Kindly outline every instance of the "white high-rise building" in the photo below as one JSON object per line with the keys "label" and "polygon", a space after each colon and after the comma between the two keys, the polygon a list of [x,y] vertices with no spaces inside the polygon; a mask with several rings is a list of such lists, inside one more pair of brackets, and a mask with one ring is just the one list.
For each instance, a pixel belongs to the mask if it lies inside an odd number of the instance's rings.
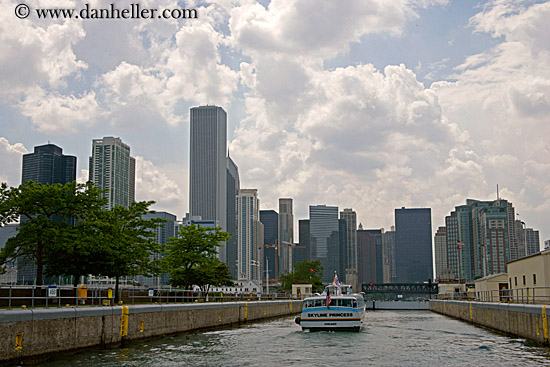
{"label": "white high-rise building", "polygon": [[260,203],[256,189],[240,189],[237,198],[237,264],[238,280],[251,280],[261,284],[261,277],[263,270],[263,266],[262,262],[263,256],[263,225],[260,221],[259,210]]}
{"label": "white high-rise building", "polygon": [[282,274],[293,271],[292,265],[293,261],[292,254],[293,256],[292,246],[294,245],[293,234],[293,203],[291,198],[280,198],[279,201],[278,235],[278,240],[279,274]]}
{"label": "white high-rise building", "polygon": [[108,190],[103,194],[108,200],[106,205],[106,209],[110,209],[116,206],[122,206],[127,208],[131,203],[135,201],[135,159],[130,156],[130,147],[122,142],[121,138],[107,137],[100,139],[93,139],[92,146],[92,155],[89,159],[89,181],[93,182],[99,189]]}
{"label": "white high-rise building", "polygon": [[[227,227],[226,215],[227,199],[227,114],[221,107],[211,106],[191,107],[190,120],[190,141],[189,208],[191,216],[199,216],[204,220],[215,220],[220,227],[225,231]],[[221,261],[226,262],[226,249],[223,245],[219,250],[219,257]]]}

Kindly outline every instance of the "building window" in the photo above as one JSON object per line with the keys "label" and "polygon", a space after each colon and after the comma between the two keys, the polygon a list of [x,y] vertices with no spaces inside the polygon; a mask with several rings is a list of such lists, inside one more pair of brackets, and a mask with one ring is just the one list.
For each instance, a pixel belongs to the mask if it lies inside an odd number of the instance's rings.
{"label": "building window", "polygon": [[523,277],[523,285],[526,285],[526,278],[524,274]]}
{"label": "building window", "polygon": [[514,277],[515,282],[515,286],[517,286],[517,277]]}
{"label": "building window", "polygon": [[536,274],[533,274],[533,284],[536,285]]}

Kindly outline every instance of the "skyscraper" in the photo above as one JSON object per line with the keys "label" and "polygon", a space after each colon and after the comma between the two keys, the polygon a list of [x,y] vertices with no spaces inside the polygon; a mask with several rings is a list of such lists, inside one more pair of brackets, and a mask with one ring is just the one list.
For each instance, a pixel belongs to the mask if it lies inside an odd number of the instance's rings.
{"label": "skyscraper", "polygon": [[293,236],[293,206],[291,198],[279,198],[279,251],[279,274],[293,271],[292,266],[293,262],[292,257],[293,252],[291,247],[294,245]]}
{"label": "skyscraper", "polygon": [[383,273],[383,283],[396,283],[397,275],[396,277],[395,256],[395,227],[391,226],[390,230],[382,232]]}
{"label": "skyscraper", "polygon": [[226,231],[231,234],[231,238],[227,241],[226,248],[227,265],[228,265],[233,279],[237,279],[237,236],[236,217],[237,213],[236,206],[236,199],[240,186],[240,182],[238,168],[232,159],[228,156],[227,159],[227,203],[226,207],[227,213],[227,227]]}
{"label": "skyscraper", "polygon": [[[278,244],[278,222],[279,216],[277,212],[273,210],[260,210],[260,220],[264,227],[264,236],[262,246],[264,246],[264,254],[263,263],[269,272],[269,279],[273,279],[278,278],[278,272],[276,271],[278,263],[278,258],[276,261],[276,247]],[[267,276],[263,273],[263,277]]]}
{"label": "skyscraper", "polygon": [[340,280],[345,280],[346,270],[346,252],[348,245],[348,238],[347,223],[346,219],[341,218],[337,221],[339,221],[339,260],[340,258],[339,265],[337,271]]}
{"label": "skyscraper", "polygon": [[446,227],[442,226],[444,227],[439,227],[434,237],[435,262],[436,270],[436,279],[439,280],[441,279],[441,275],[444,270],[448,268],[447,261],[447,254],[446,231]]}
{"label": "skyscraper", "polygon": [[[190,116],[190,137],[189,204],[190,216],[200,216],[204,220],[215,220],[224,231],[227,229],[227,162],[226,158],[227,150],[227,114],[221,107],[211,106],[191,107]],[[219,257],[221,261],[227,262],[225,247],[219,247]]]}
{"label": "skyscraper", "polygon": [[438,275],[447,278],[461,279],[463,281],[470,282],[477,278],[506,271],[506,263],[512,259],[522,257],[525,252],[521,240],[521,225],[514,220],[515,212],[513,205],[506,200],[499,199],[491,201],[483,201],[471,199],[467,199],[465,205],[456,206],[454,211],[445,218],[445,234],[447,246],[447,269],[443,269]]}
{"label": "skyscraper", "polygon": [[[177,220],[176,216],[170,213],[162,211],[157,212],[150,212],[144,215],[143,219],[147,220],[155,218],[166,220],[162,223],[158,227],[154,229],[156,243],[163,245],[167,244],[169,238],[176,236]],[[135,278],[142,285],[153,286],[168,285],[169,274],[163,273],[162,274],[153,276],[146,276],[140,275]],[[155,253],[150,255],[150,259],[161,259],[164,255],[161,253]]]}
{"label": "skyscraper", "polygon": [[397,282],[402,283],[410,283],[423,282],[433,278],[432,249],[431,208],[416,208],[408,209],[407,208],[395,209],[396,243],[396,260]]}
{"label": "skyscraper", "polygon": [[322,282],[329,283],[334,279],[334,275],[339,269],[340,262],[339,255],[339,230],[338,207],[321,205],[309,206],[310,224],[310,258],[312,261],[319,260],[324,269],[323,273]]}
{"label": "skyscraper", "polygon": [[357,225],[356,212],[350,208],[344,210],[340,212],[340,218],[346,220],[346,243],[344,251],[345,257],[341,259],[343,269],[345,274],[345,269],[349,269],[348,268],[357,270]]}
{"label": "skyscraper", "polygon": [[103,194],[108,200],[105,208],[110,209],[116,206],[122,206],[127,208],[131,203],[135,201],[135,159],[130,156],[130,147],[122,142],[121,138],[107,137],[100,139],[93,139],[92,146],[92,155],[89,159],[89,181],[93,182],[98,188],[107,191]]}
{"label": "skyscraper", "polygon": [[[36,183],[45,184],[65,184],[76,180],[76,164],[77,160],[75,156],[62,155],[62,148],[52,144],[47,144],[40,146],[36,146],[33,153],[23,155],[22,164],[22,183],[31,180]],[[17,262],[17,280],[19,284],[33,284],[36,277],[36,266],[30,257],[25,256],[19,258]],[[21,217],[21,224],[26,223],[26,218]],[[48,284],[46,279],[43,284]]]}
{"label": "skyscraper", "polygon": [[525,236],[527,240],[526,242],[527,256],[529,256],[537,253],[540,252],[540,240],[539,231],[532,228],[526,228],[526,236]]}
{"label": "skyscraper", "polygon": [[31,180],[36,183],[47,184],[52,184],[59,183],[64,184],[76,180],[76,156],[62,155],[62,148],[52,144],[47,144],[40,146],[33,147],[35,152],[23,155],[22,170],[22,183]]}
{"label": "skyscraper", "polygon": [[362,231],[371,235],[374,239],[374,257],[372,260],[372,266],[374,270],[374,277],[371,281],[378,283],[384,283],[383,272],[383,244],[382,239],[383,229],[367,229]]}
{"label": "skyscraper", "polygon": [[311,260],[310,255],[310,221],[306,219],[298,220],[298,228],[299,244],[301,248],[297,248],[298,252],[297,259],[295,259],[294,264],[301,262],[305,260]]}
{"label": "skyscraper", "polygon": [[263,272],[262,264],[263,254],[263,241],[264,237],[263,230],[263,225],[260,221],[259,214],[259,208],[260,204],[256,189],[240,189],[237,198],[237,218],[238,252],[238,280],[251,280],[261,284],[261,275]]}
{"label": "skyscraper", "polygon": [[358,283],[361,284],[376,283],[377,279],[376,275],[377,271],[376,256],[376,239],[375,235],[366,230],[360,229],[357,232],[357,243],[358,249],[357,253],[358,259],[358,269],[357,273],[358,277]]}

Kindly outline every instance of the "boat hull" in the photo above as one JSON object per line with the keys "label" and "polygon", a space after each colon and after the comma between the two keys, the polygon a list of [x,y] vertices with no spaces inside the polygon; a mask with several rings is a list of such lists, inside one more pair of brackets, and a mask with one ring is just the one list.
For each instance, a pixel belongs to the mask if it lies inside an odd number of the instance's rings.
{"label": "boat hull", "polygon": [[356,311],[332,309],[328,309],[322,309],[303,311],[300,318],[300,324],[302,330],[317,331],[329,330],[348,331],[359,331],[362,324],[362,312]]}

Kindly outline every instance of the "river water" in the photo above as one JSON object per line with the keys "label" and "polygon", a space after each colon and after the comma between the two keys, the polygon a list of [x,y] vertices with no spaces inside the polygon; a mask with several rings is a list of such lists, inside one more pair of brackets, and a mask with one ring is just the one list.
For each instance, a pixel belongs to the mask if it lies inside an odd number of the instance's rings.
{"label": "river water", "polygon": [[285,317],[212,331],[206,331],[159,338],[130,344],[127,348],[87,351],[43,364],[45,366],[192,366],[322,366],[437,366],[550,366],[550,349],[525,340],[508,336],[427,311],[371,311],[366,314],[364,325],[360,332],[302,332],[300,327],[294,323],[294,317]]}

